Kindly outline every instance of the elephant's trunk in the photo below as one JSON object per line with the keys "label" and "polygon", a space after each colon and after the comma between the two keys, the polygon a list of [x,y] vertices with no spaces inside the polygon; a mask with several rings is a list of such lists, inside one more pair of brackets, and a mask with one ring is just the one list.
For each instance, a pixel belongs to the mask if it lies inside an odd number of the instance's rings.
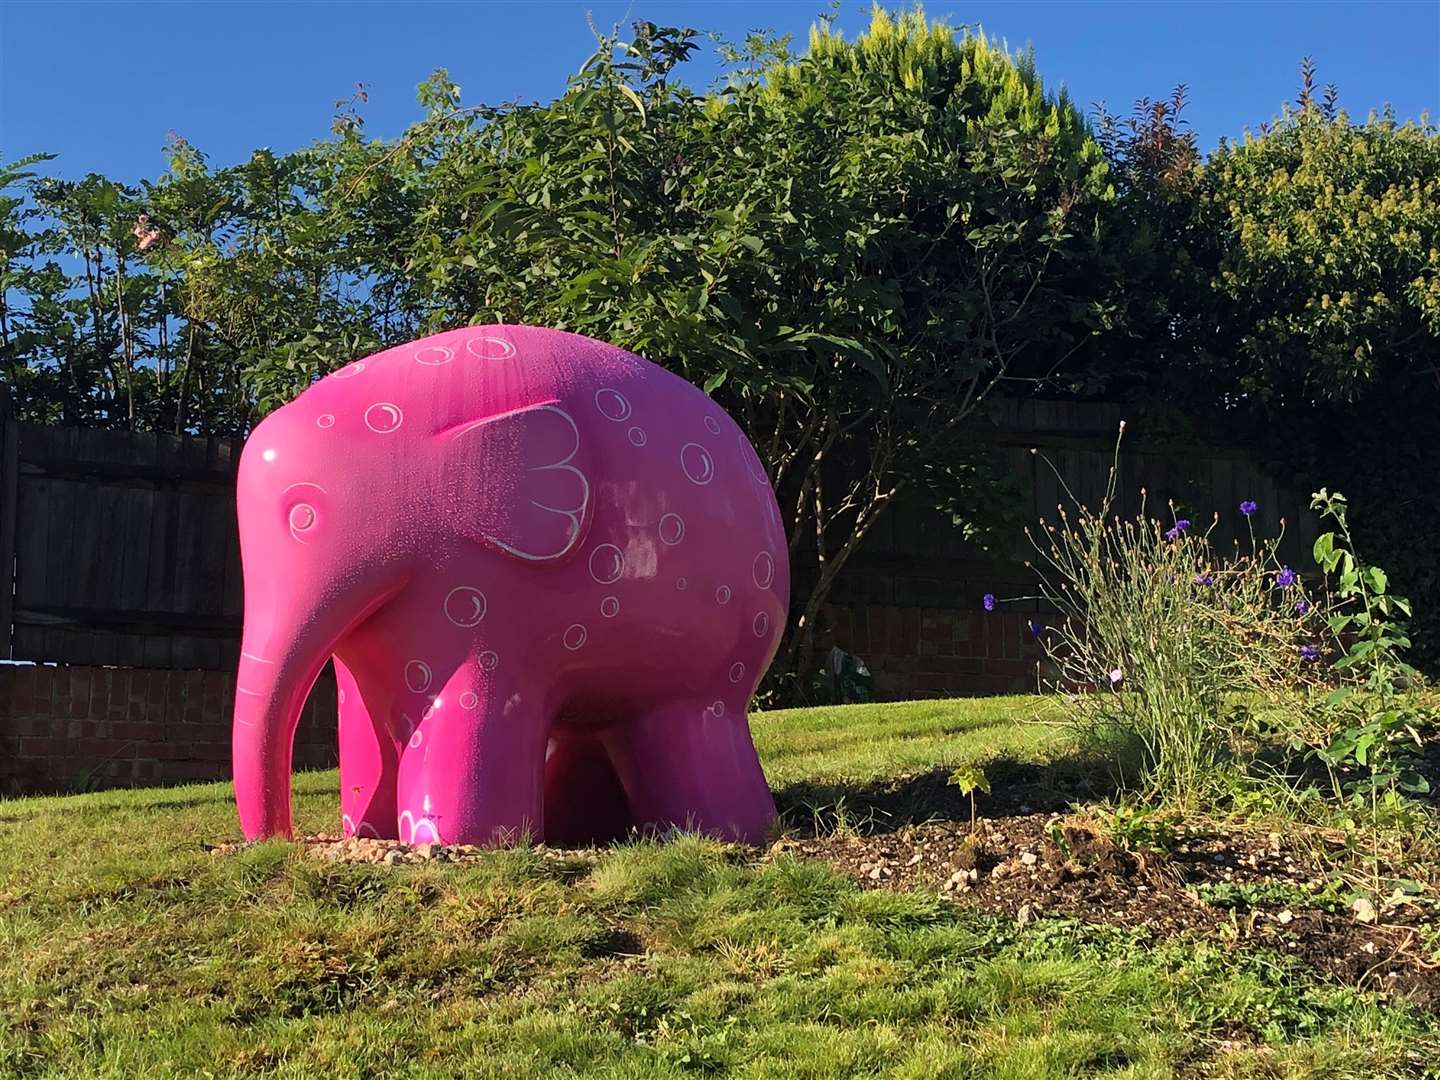
{"label": "elephant's trunk", "polygon": [[236,689],[232,739],[235,792],[243,832],[248,839],[291,835],[290,780],[294,736],[305,699],[337,640],[314,623],[283,633],[274,618],[267,618],[247,603],[243,644]]}

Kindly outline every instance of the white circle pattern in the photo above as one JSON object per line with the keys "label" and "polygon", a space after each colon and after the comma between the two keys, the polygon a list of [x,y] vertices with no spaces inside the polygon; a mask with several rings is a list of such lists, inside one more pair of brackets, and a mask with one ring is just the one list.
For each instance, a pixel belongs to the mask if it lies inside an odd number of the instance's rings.
{"label": "white circle pattern", "polygon": [[404,671],[404,677],[407,687],[412,693],[421,694],[428,690],[434,677],[430,666],[422,661],[415,659],[407,662]]}
{"label": "white circle pattern", "polygon": [[471,628],[479,624],[485,616],[487,609],[487,601],[483,592],[472,586],[457,586],[447,594],[443,606],[446,617],[453,625],[463,628]]}
{"label": "white circle pattern", "polygon": [[462,709],[473,710],[478,705],[478,697],[473,691],[464,691],[459,698],[459,703]]}
{"label": "white circle pattern", "polygon": [[513,358],[516,354],[516,347],[511,343],[501,338],[489,336],[476,336],[466,342],[466,351],[473,357],[485,360],[507,360]]}
{"label": "white circle pattern", "polygon": [[418,349],[413,356],[417,363],[427,366],[439,366],[449,363],[454,357],[454,351],[446,346],[432,345]]}
{"label": "white circle pattern", "polygon": [[637,426],[632,426],[628,432],[628,437],[631,444],[637,447],[644,447],[648,440],[646,432],[641,428]]}
{"label": "white circle pattern", "polygon": [[562,640],[565,647],[572,652],[582,648],[588,637],[587,629],[581,624],[577,623],[567,628]]}
{"label": "white circle pattern", "polygon": [[600,614],[605,618],[614,618],[619,614],[620,608],[620,603],[618,598],[612,595],[603,598],[599,606]]}
{"label": "white circle pattern", "polygon": [[679,515],[672,513],[666,513],[661,518],[658,525],[658,531],[661,541],[668,546],[678,545],[683,539],[685,534],[685,523]]}
{"label": "white circle pattern", "polygon": [[755,557],[752,567],[753,580],[758,588],[768,589],[774,581],[774,560],[769,552],[762,551]]}
{"label": "white circle pattern", "polygon": [[732,683],[739,683],[744,676],[745,672],[745,665],[741,662],[737,662],[730,667],[729,678]]}
{"label": "white circle pattern", "polygon": [[624,554],[616,545],[607,543],[598,546],[592,551],[589,561],[589,571],[593,580],[599,584],[610,584],[618,580],[623,574],[625,566]]}
{"label": "white circle pattern", "polygon": [[633,410],[630,403],[623,394],[611,388],[603,388],[595,392],[594,399],[597,408],[604,417],[615,422],[622,422],[630,418]]}
{"label": "white circle pattern", "polygon": [[713,460],[707,449],[694,442],[685,444],[682,448],[680,458],[682,468],[688,480],[699,486],[706,486],[714,479],[715,471]]}
{"label": "white circle pattern", "polygon": [[391,433],[398,429],[403,423],[403,412],[397,405],[387,402],[377,402],[368,407],[364,415],[366,426],[372,431],[378,434],[386,434]]}
{"label": "white circle pattern", "polygon": [[752,629],[756,637],[764,637],[769,629],[769,614],[763,611],[757,614],[752,623]]}
{"label": "white circle pattern", "polygon": [[704,417],[704,424],[710,434],[718,436],[721,432],[721,428],[719,422],[712,416],[708,415]]}
{"label": "white circle pattern", "polygon": [[327,429],[333,426],[335,422],[335,418],[333,414],[327,413],[319,415],[316,419],[317,426],[323,429]]}
{"label": "white circle pattern", "polygon": [[726,585],[722,585],[717,588],[715,595],[716,602],[721,605],[729,604],[732,594],[731,589]]}
{"label": "white circle pattern", "polygon": [[482,670],[488,673],[493,671],[498,667],[499,659],[498,654],[493,651],[488,650],[481,653],[478,658]]}

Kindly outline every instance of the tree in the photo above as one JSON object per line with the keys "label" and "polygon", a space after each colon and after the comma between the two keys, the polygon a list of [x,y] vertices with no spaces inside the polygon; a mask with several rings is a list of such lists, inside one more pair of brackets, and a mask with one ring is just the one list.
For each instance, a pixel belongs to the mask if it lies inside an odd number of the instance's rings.
{"label": "tree", "polygon": [[726,88],[698,99],[672,78],[692,47],[691,32],[640,24],[633,42],[607,41],[556,102],[497,111],[429,171],[426,214],[441,229],[417,231],[407,265],[432,290],[427,306],[444,321],[536,322],[600,336],[671,366],[714,395],[738,417],[768,465],[787,519],[797,598],[788,669],[808,671],[816,620],[837,576],[868,531],[902,492],[914,488],[942,502],[974,461],[965,446],[966,421],[1003,380],[1050,373],[1102,326],[1104,300],[1092,274],[1098,214],[1112,194],[1102,153],[1065,95],[1047,96],[1028,56],[1013,56],[981,37],[930,24],[919,11],[894,18],[878,10],[869,29],[851,44],[823,25],[798,59],[779,41],[758,49],[762,63],[734,72]]}

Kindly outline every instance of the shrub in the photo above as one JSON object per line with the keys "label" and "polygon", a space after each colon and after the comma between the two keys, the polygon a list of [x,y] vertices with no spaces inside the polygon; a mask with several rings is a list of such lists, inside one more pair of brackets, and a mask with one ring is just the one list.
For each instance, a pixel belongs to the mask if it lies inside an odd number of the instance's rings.
{"label": "shrub", "polygon": [[[1139,515],[1123,520],[1116,512],[1116,467],[1099,507],[1085,507],[1071,495],[1057,518],[1029,534],[1038,554],[1041,597],[1055,607],[1059,618],[1040,635],[1050,664],[1049,688],[1065,693],[1066,716],[1084,749],[1098,753],[1112,766],[1122,790],[1196,809],[1246,785],[1280,782],[1293,788],[1322,765],[1334,796],[1377,809],[1425,786],[1404,758],[1419,745],[1418,716],[1401,694],[1419,678],[1400,656],[1410,642],[1391,618],[1409,614],[1409,603],[1387,594],[1384,571],[1366,565],[1354,554],[1345,522],[1343,496],[1318,493],[1314,505],[1339,525],[1315,544],[1318,572],[1308,581],[1278,558],[1281,536],[1257,538],[1224,553],[1210,540],[1219,513],[1205,530],[1171,512],[1164,520],[1149,515],[1142,490]],[[1250,521],[1256,506],[1247,499],[1236,509]]]}

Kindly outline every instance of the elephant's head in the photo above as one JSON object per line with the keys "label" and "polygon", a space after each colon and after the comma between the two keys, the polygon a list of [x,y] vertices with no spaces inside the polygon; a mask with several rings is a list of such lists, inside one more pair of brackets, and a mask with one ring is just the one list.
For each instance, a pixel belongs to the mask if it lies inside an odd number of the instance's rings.
{"label": "elephant's head", "polygon": [[592,485],[585,441],[569,413],[555,400],[486,414],[479,400],[460,389],[447,400],[415,392],[401,358],[372,358],[370,380],[329,378],[264,421],[249,437],[239,466],[237,501],[245,584],[244,631],[234,713],[233,752],[237,804],[246,837],[290,834],[289,781],[294,734],[303,702],[326,660],[346,634],[403,589],[430,552],[465,542],[491,549],[495,558],[532,564],[562,560],[580,544],[590,523]]}

